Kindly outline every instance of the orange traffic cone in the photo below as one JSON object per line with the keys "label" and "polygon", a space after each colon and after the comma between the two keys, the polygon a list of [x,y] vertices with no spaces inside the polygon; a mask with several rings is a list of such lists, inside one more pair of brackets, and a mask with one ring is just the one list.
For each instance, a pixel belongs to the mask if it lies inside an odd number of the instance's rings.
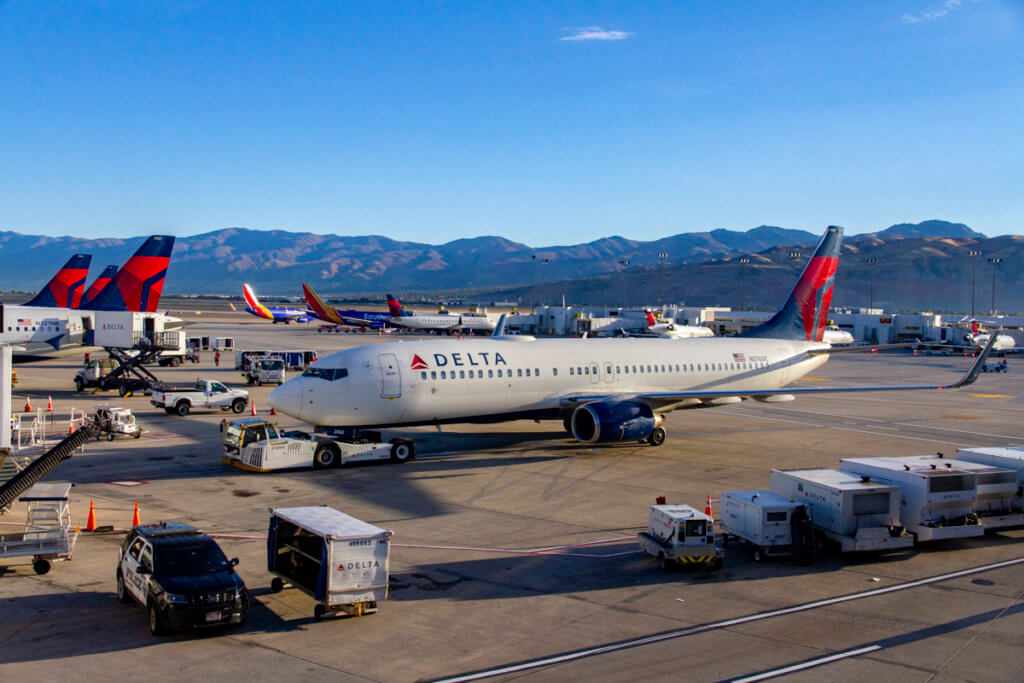
{"label": "orange traffic cone", "polygon": [[23,413],[24,412],[29,413],[27,412],[32,412],[32,407],[30,401],[30,397],[26,396],[26,401]]}
{"label": "orange traffic cone", "polygon": [[272,406],[269,413],[272,416],[274,416],[278,414],[275,408]]}
{"label": "orange traffic cone", "polygon": [[85,529],[87,531],[96,531],[96,520],[94,506],[94,501],[91,500]]}
{"label": "orange traffic cone", "polygon": [[52,398],[48,394],[48,399],[47,406],[46,410],[52,413],[53,411]]}
{"label": "orange traffic cone", "polygon": [[135,502],[133,515],[131,525],[133,527],[141,524],[139,503]]}
{"label": "orange traffic cone", "polygon": [[708,494],[706,498],[706,505],[703,513],[710,517],[713,517],[712,512],[710,495]]}
{"label": "orange traffic cone", "polygon": [[251,401],[251,414],[252,416],[256,416],[256,410],[255,401]]}

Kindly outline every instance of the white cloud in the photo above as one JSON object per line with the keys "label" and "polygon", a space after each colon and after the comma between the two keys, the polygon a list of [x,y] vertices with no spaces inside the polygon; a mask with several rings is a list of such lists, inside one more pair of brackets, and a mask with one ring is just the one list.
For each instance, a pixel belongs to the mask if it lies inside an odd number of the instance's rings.
{"label": "white cloud", "polygon": [[568,28],[562,30],[572,32],[560,38],[563,41],[615,41],[627,39],[634,34],[629,32],[614,30],[607,30],[597,26],[590,26],[579,28]]}
{"label": "white cloud", "polygon": [[[938,8],[928,11],[924,11],[913,14],[907,13],[903,14],[902,18],[905,23],[915,24],[920,22],[936,20],[946,16],[958,9],[964,4],[965,0],[945,0]],[[975,2],[979,2],[982,0],[971,0]]]}

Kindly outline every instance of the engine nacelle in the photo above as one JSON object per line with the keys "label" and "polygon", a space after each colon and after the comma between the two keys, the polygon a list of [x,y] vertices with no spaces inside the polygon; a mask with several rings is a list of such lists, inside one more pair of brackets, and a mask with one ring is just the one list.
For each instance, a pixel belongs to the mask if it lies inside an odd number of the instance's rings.
{"label": "engine nacelle", "polygon": [[663,421],[662,415],[655,415],[650,407],[642,403],[625,401],[613,402],[597,401],[578,406],[572,414],[571,423],[572,435],[584,444],[631,441],[641,441],[648,438]]}

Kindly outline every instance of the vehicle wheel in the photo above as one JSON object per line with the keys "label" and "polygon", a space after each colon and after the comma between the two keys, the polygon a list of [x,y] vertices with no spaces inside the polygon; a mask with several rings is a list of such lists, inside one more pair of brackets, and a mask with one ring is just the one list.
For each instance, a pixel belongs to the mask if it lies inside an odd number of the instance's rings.
{"label": "vehicle wheel", "polygon": [[81,377],[76,377],[74,381],[75,385],[76,392],[81,392],[85,389],[85,384]]}
{"label": "vehicle wheel", "polygon": [[256,384],[261,387],[263,383],[261,379],[257,379]]}
{"label": "vehicle wheel", "polygon": [[246,379],[248,385],[252,385],[254,382],[252,377],[251,376],[247,376]]}
{"label": "vehicle wheel", "polygon": [[337,465],[339,460],[339,453],[335,447],[327,444],[322,444],[315,449],[313,461],[314,468],[321,469],[333,467]]}
{"label": "vehicle wheel", "polygon": [[119,396],[123,398],[129,395],[132,392],[127,384],[121,383],[118,388],[118,392]]}
{"label": "vehicle wheel", "polygon": [[156,605],[151,603],[149,606],[149,622],[151,634],[154,636],[162,636],[166,631],[162,618]]}
{"label": "vehicle wheel", "polygon": [[177,367],[181,365],[181,361],[180,358],[175,357],[171,359],[170,363],[171,367]]}
{"label": "vehicle wheel", "polygon": [[132,600],[131,596],[128,592],[124,583],[123,575],[119,572],[117,576],[117,596],[120,602],[126,604],[130,603]]}
{"label": "vehicle wheel", "polygon": [[321,604],[317,604],[314,609],[314,620],[318,621],[322,620],[326,612],[325,607]]}
{"label": "vehicle wheel", "polygon": [[231,409],[235,414],[239,414],[243,412],[246,406],[246,400],[242,399],[235,399],[231,405]]}
{"label": "vehicle wheel", "polygon": [[49,572],[51,567],[51,563],[47,560],[41,558],[37,558],[32,562],[33,569],[37,575],[44,575]]}
{"label": "vehicle wheel", "polygon": [[663,572],[670,572],[673,568],[674,562],[667,558],[664,553],[659,553],[658,558],[658,564],[660,568]]}
{"label": "vehicle wheel", "polygon": [[755,562],[762,562],[765,558],[765,551],[759,547],[754,549],[753,558]]}
{"label": "vehicle wheel", "polygon": [[112,432],[108,432],[107,436],[107,440],[109,441],[113,441],[115,437],[114,433]]}
{"label": "vehicle wheel", "polygon": [[190,404],[186,401],[180,401],[175,407],[175,413],[179,416],[183,417],[188,415],[190,410]]}
{"label": "vehicle wheel", "polygon": [[141,436],[141,430],[140,431],[136,431],[133,435],[134,440],[135,439],[139,439]]}
{"label": "vehicle wheel", "polygon": [[272,580],[270,585],[272,592],[277,593],[282,591],[284,587],[284,581],[280,577],[276,577]]}
{"label": "vehicle wheel", "polygon": [[665,441],[667,434],[664,428],[660,427],[655,427],[650,436],[648,437],[647,442],[653,446],[661,446]]}
{"label": "vehicle wheel", "polygon": [[414,457],[414,448],[411,443],[404,441],[397,441],[392,444],[390,456],[393,461],[397,463],[403,463]]}

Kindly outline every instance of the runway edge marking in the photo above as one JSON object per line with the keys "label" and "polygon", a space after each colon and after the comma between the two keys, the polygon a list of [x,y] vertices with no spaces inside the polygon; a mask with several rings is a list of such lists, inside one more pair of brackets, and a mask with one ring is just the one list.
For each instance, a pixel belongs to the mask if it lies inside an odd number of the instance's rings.
{"label": "runway edge marking", "polygon": [[696,626],[615,642],[592,648],[567,652],[533,660],[436,679],[428,679],[432,683],[458,683],[524,671],[586,658],[716,630],[776,617],[910,589],[1003,568],[1024,564],[1024,557],[990,564],[848,595],[831,598]]}

